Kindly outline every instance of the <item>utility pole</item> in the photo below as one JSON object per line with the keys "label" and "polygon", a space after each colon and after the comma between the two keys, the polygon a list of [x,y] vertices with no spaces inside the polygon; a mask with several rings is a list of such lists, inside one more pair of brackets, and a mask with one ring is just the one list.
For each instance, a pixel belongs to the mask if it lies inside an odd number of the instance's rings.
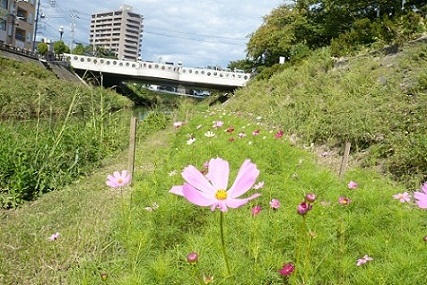
{"label": "utility pole", "polygon": [[77,11],[73,9],[71,12],[70,17],[72,22],[71,25],[71,32],[72,40],[70,48],[70,52],[72,53],[73,47],[75,40],[75,19],[79,19],[80,18],[77,13],[79,11]]}
{"label": "utility pole", "polygon": [[38,23],[40,18],[40,4],[41,0],[38,0],[37,3],[37,8],[36,12],[35,23],[33,39],[32,51],[35,52],[36,46],[36,40],[38,27]]}

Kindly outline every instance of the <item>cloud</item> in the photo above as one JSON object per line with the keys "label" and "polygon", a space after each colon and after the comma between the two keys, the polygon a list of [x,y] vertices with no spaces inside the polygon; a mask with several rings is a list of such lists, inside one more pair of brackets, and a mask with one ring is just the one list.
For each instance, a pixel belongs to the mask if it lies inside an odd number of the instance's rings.
{"label": "cloud", "polygon": [[[181,61],[187,67],[203,67],[209,65],[227,66],[229,62],[245,58],[246,52],[247,36],[258,28],[263,22],[262,17],[286,2],[282,0],[245,1],[241,0],[200,0],[196,1],[184,0],[127,0],[126,5],[132,6],[134,12],[142,14],[144,18],[144,27],[142,43],[142,59],[156,61],[161,57],[165,61],[177,62]],[[101,12],[117,10],[124,3],[117,1],[85,1],[83,6],[81,1],[73,0],[64,1],[54,0],[41,0],[41,10],[46,17],[39,21],[40,28],[37,38],[46,37],[54,41],[59,39],[59,26],[64,26],[64,41],[69,45],[73,41],[89,44],[90,19],[92,14]],[[75,23],[73,31],[71,23]]]}

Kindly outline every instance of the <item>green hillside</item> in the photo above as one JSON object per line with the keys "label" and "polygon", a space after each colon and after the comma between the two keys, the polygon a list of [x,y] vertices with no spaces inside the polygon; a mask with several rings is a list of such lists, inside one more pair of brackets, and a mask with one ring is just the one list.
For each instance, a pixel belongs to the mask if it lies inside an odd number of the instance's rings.
{"label": "green hillside", "polygon": [[371,52],[348,58],[333,58],[327,48],[318,51],[296,65],[288,66],[267,80],[254,81],[246,88],[237,91],[234,97],[227,103],[226,108],[230,110],[254,113],[276,126],[281,126],[287,135],[299,144],[308,146],[314,143],[316,147],[328,152],[339,152],[347,141],[352,143],[352,153],[358,164],[368,167],[374,167],[382,173],[404,183],[411,189],[427,179],[427,124],[423,123],[427,115],[427,38],[423,37],[400,46],[395,52],[387,53],[387,49]]}

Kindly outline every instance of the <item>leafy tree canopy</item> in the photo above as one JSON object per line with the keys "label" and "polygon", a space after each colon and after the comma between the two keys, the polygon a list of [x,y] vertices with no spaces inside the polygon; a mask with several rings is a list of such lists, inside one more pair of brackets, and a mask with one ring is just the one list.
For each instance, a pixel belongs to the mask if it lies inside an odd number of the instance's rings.
{"label": "leafy tree canopy", "polygon": [[68,46],[61,40],[60,41],[56,41],[53,46],[54,52],[55,54],[59,55],[65,53],[70,53],[70,50]]}
{"label": "leafy tree canopy", "polygon": [[[263,18],[263,24],[254,32],[250,36],[247,46],[247,59],[252,63],[252,67],[271,66],[279,62],[281,56],[292,59],[296,54],[300,56],[307,53],[306,48],[311,50],[330,45],[332,41],[338,49],[343,45],[348,46],[360,44],[370,44],[379,40],[387,44],[402,37],[399,33],[403,26],[407,31],[409,26],[412,26],[411,31],[422,31],[423,20],[427,13],[427,1],[423,0],[373,0],[296,0],[289,4],[284,4],[273,10]],[[416,13],[420,16],[406,17],[412,13]],[[410,25],[404,23],[405,19],[411,20]]]}

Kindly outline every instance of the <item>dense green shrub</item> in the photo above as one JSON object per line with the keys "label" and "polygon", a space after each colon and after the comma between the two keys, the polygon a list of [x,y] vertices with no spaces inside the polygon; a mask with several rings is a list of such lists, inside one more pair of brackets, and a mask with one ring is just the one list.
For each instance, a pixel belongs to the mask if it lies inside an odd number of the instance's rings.
{"label": "dense green shrub", "polygon": [[0,138],[0,207],[15,207],[26,201],[32,200],[44,193],[58,188],[73,181],[81,175],[87,174],[101,164],[103,158],[127,146],[127,141],[122,139],[129,134],[128,124],[129,112],[119,112],[102,120],[90,121],[89,118],[84,119],[76,117],[67,120],[37,121],[0,122],[0,127],[2,131]]}

